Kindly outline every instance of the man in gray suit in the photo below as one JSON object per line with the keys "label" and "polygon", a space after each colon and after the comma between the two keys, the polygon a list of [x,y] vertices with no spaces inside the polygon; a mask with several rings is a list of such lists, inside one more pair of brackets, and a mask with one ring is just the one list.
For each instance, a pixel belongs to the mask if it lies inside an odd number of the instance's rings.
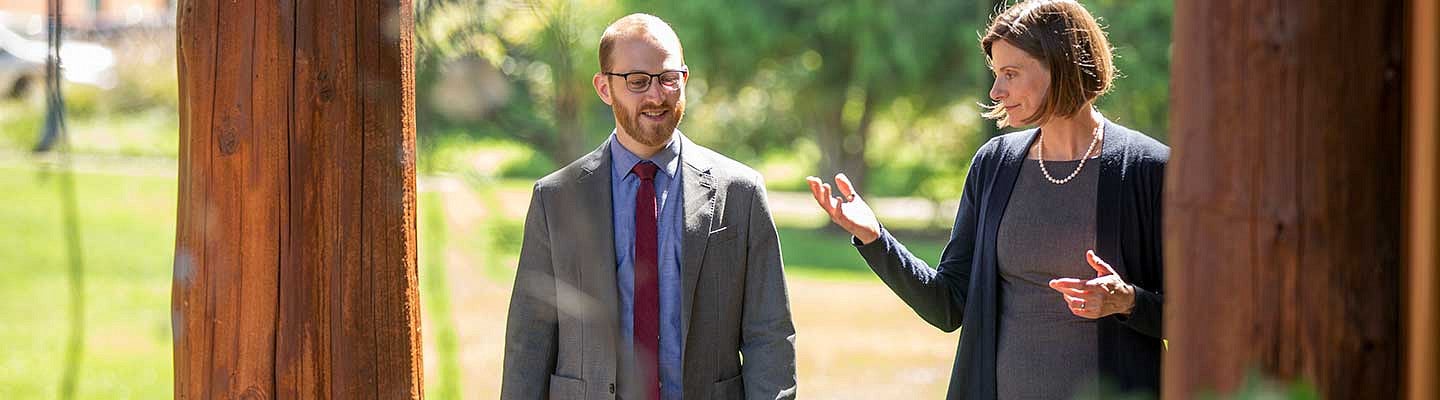
{"label": "man in gray suit", "polygon": [[599,53],[601,70],[592,80],[599,97],[612,108],[617,125],[610,137],[596,150],[536,182],[525,225],[525,233],[508,316],[501,399],[759,399],[794,398],[796,391],[794,333],[777,234],[768,209],[763,181],[756,171],[692,142],[676,130],[684,112],[688,73],[679,39],[668,24],[651,15],[634,14],[613,22],[602,36]]}

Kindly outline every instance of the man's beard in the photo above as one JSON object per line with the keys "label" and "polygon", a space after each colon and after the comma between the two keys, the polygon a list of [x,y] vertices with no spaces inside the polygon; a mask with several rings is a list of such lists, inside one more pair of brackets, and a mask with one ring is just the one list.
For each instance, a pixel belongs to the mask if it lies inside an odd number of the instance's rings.
{"label": "man's beard", "polygon": [[[685,108],[685,101],[683,96],[673,104],[665,104],[641,106],[637,109],[631,109],[618,102],[611,108],[616,120],[626,134],[636,141],[647,146],[660,146],[669,142],[676,128],[683,117]],[[653,121],[641,113],[645,111],[661,111],[665,111],[660,121]]]}

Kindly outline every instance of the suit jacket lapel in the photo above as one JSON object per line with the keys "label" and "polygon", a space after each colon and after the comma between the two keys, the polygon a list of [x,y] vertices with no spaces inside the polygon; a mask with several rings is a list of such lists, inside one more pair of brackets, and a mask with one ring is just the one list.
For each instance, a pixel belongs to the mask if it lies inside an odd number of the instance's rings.
{"label": "suit jacket lapel", "polygon": [[593,340],[586,340],[584,347],[595,353],[585,361],[601,371],[609,371],[612,375],[617,365],[619,331],[619,305],[616,270],[617,263],[614,251],[614,237],[611,177],[611,158],[608,153],[611,141],[607,140],[598,148],[581,159],[582,172],[575,181],[574,203],[581,212],[581,220],[574,223],[577,229],[571,243],[583,247],[576,249],[582,254],[593,255],[593,263],[586,262],[579,268],[581,291],[595,299],[595,307],[590,311],[600,313],[594,318],[587,318],[589,325],[586,329]]}
{"label": "suit jacket lapel", "polygon": [[684,210],[684,234],[682,248],[684,261],[681,267],[682,279],[682,301],[681,305],[682,325],[682,349],[688,337],[696,289],[713,221],[715,204],[715,186],[711,172],[711,162],[705,155],[703,150],[683,136],[679,136],[682,141],[682,177]]}

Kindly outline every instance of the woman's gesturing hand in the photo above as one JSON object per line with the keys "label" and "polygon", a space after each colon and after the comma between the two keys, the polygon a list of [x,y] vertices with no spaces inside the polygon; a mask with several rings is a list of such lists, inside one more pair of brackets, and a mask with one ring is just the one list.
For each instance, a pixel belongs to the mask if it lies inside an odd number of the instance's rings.
{"label": "woman's gesturing hand", "polygon": [[860,196],[847,177],[842,173],[836,175],[835,180],[839,190],[839,197],[832,193],[831,186],[817,177],[811,176],[806,178],[814,197],[819,205],[830,217],[833,222],[853,235],[863,243],[868,244],[879,238],[880,234],[880,226],[876,217],[871,209]]}
{"label": "woman's gesturing hand", "polygon": [[1134,306],[1135,294],[1133,286],[1125,283],[1109,264],[1098,257],[1093,250],[1086,253],[1086,261],[1098,273],[1096,278],[1088,280],[1065,278],[1050,280],[1049,286],[1062,294],[1069,309],[1074,315],[1091,319],[1096,319],[1115,314],[1128,315]]}

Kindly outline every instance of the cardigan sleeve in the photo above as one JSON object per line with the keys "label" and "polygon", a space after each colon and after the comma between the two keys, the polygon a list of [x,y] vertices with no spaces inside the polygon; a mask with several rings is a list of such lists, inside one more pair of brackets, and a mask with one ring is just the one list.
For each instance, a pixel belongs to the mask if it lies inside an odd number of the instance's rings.
{"label": "cardigan sleeve", "polygon": [[951,332],[960,327],[964,315],[974,254],[982,185],[992,168],[986,168],[990,157],[999,146],[993,139],[978,151],[970,166],[952,231],[936,268],[932,269],[924,261],[910,253],[889,231],[882,228],[880,238],[868,244],[862,244],[852,237],[852,242],[870,267],[889,288],[927,322],[945,332]]}
{"label": "cardigan sleeve", "polygon": [[1129,316],[1117,316],[1117,322],[1148,336],[1163,339],[1164,277],[1163,236],[1163,200],[1165,168],[1168,161],[1169,149],[1156,143],[1151,146],[1137,165],[1134,219],[1139,222],[1135,226],[1139,231],[1136,236],[1142,239],[1138,246],[1138,265],[1132,266],[1134,282],[1129,282],[1135,289],[1135,305]]}
{"label": "cardigan sleeve", "polygon": [[1132,285],[1135,290],[1135,305],[1129,316],[1116,315],[1116,318],[1121,324],[1148,336],[1162,338],[1163,316],[1163,294],[1149,291],[1136,285]]}

